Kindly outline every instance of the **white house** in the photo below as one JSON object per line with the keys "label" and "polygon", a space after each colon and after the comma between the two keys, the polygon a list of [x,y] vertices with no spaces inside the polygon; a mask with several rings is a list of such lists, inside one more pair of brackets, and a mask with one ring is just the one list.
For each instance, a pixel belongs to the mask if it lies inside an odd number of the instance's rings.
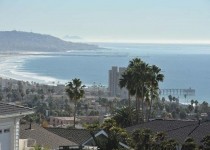
{"label": "white house", "polygon": [[4,103],[0,102],[0,150],[19,150],[19,124],[20,118],[26,115],[34,113],[31,108],[26,108],[24,107],[11,104]]}

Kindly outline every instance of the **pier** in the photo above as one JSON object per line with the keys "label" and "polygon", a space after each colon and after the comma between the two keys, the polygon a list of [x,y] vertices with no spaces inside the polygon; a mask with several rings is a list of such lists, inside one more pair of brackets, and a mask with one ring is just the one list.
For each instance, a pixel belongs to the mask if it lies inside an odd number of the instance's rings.
{"label": "pier", "polygon": [[169,96],[167,95],[182,96],[195,96],[195,89],[188,88],[190,89],[160,89],[159,92],[160,95],[166,95]]}

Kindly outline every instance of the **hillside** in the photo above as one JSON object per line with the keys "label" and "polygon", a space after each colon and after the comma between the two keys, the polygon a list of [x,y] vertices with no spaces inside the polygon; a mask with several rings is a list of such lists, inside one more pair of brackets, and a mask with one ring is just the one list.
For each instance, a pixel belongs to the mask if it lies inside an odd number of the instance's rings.
{"label": "hillside", "polygon": [[52,52],[59,51],[78,50],[91,50],[98,49],[99,47],[95,45],[80,43],[67,42],[60,39],[59,38],[48,35],[39,34],[30,32],[10,31],[0,31],[0,52],[3,51],[16,51],[14,52],[21,51],[47,51]]}

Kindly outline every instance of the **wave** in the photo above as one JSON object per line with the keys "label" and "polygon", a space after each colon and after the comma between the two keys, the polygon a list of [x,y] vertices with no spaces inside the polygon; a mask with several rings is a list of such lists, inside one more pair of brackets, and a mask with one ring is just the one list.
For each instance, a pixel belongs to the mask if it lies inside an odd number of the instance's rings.
{"label": "wave", "polygon": [[68,82],[65,80],[59,79],[52,77],[48,76],[44,76],[36,73],[27,72],[23,70],[23,66],[26,61],[27,60],[36,59],[44,57],[51,57],[53,56],[39,55],[39,56],[32,54],[34,55],[22,55],[14,56],[16,55],[2,56],[0,55],[1,60],[0,61],[0,76],[4,78],[9,78],[17,80],[29,81],[29,82],[33,81],[34,82],[46,84],[50,85],[54,85],[59,84],[57,83],[64,84]]}

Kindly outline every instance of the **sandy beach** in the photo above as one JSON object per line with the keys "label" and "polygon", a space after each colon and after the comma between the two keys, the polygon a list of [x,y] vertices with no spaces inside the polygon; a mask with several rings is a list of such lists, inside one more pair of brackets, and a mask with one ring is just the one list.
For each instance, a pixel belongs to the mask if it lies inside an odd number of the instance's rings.
{"label": "sandy beach", "polygon": [[12,79],[26,81],[32,82],[31,81],[39,83],[48,84],[53,84],[57,83],[57,79],[50,77],[46,76],[42,76],[38,74],[25,71],[23,67],[23,63],[24,64],[26,60],[31,59],[36,59],[42,57],[50,57],[45,55],[40,55],[43,53],[1,53],[0,56],[0,77],[8,79]]}

